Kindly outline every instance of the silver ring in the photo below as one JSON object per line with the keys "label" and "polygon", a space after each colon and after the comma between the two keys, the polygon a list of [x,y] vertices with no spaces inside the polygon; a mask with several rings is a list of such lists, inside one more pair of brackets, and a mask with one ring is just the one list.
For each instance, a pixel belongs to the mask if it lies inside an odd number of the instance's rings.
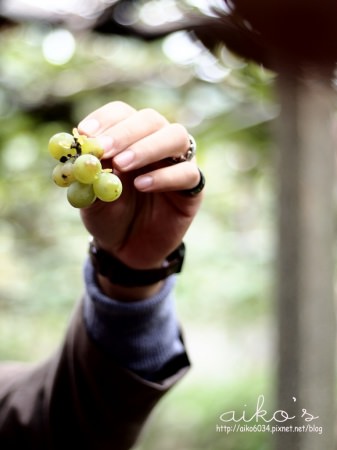
{"label": "silver ring", "polygon": [[179,163],[189,161],[195,156],[197,147],[196,142],[192,135],[189,135],[190,146],[189,147],[185,154],[177,157],[171,157],[170,160],[174,163]]}

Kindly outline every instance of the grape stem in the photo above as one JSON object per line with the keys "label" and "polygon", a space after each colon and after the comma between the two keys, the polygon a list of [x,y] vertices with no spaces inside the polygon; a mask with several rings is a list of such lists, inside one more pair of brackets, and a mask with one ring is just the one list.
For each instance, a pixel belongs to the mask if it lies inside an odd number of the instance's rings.
{"label": "grape stem", "polygon": [[79,157],[82,153],[81,145],[78,141],[76,137],[74,138],[74,142],[71,146],[71,148],[77,149],[76,150],[76,152]]}

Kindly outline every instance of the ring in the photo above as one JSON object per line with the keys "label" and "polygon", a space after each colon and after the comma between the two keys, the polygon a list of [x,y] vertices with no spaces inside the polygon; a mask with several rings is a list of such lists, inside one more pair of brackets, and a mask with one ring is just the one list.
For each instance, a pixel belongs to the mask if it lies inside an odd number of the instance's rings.
{"label": "ring", "polygon": [[200,179],[197,185],[193,188],[181,191],[181,194],[186,196],[193,197],[200,193],[204,188],[206,182],[205,177],[200,169],[198,168]]}
{"label": "ring", "polygon": [[189,161],[195,156],[196,152],[196,147],[197,149],[195,138],[194,140],[193,136],[189,135],[190,146],[189,147],[185,154],[181,155],[178,157],[170,157],[170,160],[174,163],[179,163],[187,161]]}

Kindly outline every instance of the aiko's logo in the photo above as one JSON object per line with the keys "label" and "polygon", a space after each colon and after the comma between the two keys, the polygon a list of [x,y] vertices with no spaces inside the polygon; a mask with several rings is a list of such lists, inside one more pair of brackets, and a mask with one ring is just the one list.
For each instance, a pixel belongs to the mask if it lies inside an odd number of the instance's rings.
{"label": "aiko's logo", "polygon": [[[218,418],[223,422],[236,422],[234,423],[244,422],[248,423],[255,422],[257,423],[260,420],[266,423],[274,421],[280,423],[285,422],[289,420],[293,420],[297,417],[289,415],[287,411],[282,410],[278,410],[270,412],[263,408],[264,402],[265,404],[265,399],[263,395],[260,395],[257,400],[256,408],[253,414],[248,414],[245,409],[239,413],[233,410],[222,413]],[[306,421],[306,422],[310,422],[319,418],[319,416],[315,416],[303,408],[301,412],[300,417]],[[292,400],[296,401],[295,396]]]}

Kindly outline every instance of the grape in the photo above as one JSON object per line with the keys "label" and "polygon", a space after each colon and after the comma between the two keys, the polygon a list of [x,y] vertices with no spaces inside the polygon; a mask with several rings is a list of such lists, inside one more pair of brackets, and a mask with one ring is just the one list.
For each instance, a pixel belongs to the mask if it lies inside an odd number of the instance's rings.
{"label": "grape", "polygon": [[72,144],[74,144],[74,138],[70,133],[61,132],[52,136],[49,141],[48,149],[52,157],[58,160],[72,156],[76,156],[76,148],[72,148]]}
{"label": "grape", "polygon": [[67,187],[67,198],[70,204],[76,208],[84,208],[89,206],[95,201],[97,197],[102,201],[109,202],[116,200],[122,194],[122,184],[119,178],[109,169],[103,170],[100,159],[104,156],[104,149],[99,145],[99,141],[95,138],[91,138],[80,134],[75,127],[72,134],[61,132],[54,135],[49,139],[48,149],[51,155],[59,161],[52,173],[52,178],[57,185],[61,187]]}
{"label": "grape", "polygon": [[73,172],[76,179],[80,182],[86,184],[92,184],[95,179],[102,170],[102,166],[100,161],[94,156],[90,154],[85,154],[78,157],[74,163],[73,168]]}
{"label": "grape", "polygon": [[91,205],[95,201],[96,197],[93,188],[92,184],[84,184],[77,181],[71,184],[68,188],[67,193],[67,198],[69,202],[73,207],[78,208],[84,208]]}
{"label": "grape", "polygon": [[101,159],[104,153],[104,150],[100,145],[97,139],[93,138],[83,137],[82,135],[82,141],[81,146],[82,154],[91,154],[95,156],[99,159]]}
{"label": "grape", "polygon": [[115,200],[121,195],[122,191],[122,184],[119,178],[115,174],[108,172],[102,171],[94,181],[93,186],[94,192],[99,199],[106,202],[110,202]]}
{"label": "grape", "polygon": [[75,179],[73,171],[73,162],[69,160],[64,163],[60,163],[56,165],[52,173],[52,178],[53,180],[58,186],[63,187],[67,187],[72,183],[76,180]]}

